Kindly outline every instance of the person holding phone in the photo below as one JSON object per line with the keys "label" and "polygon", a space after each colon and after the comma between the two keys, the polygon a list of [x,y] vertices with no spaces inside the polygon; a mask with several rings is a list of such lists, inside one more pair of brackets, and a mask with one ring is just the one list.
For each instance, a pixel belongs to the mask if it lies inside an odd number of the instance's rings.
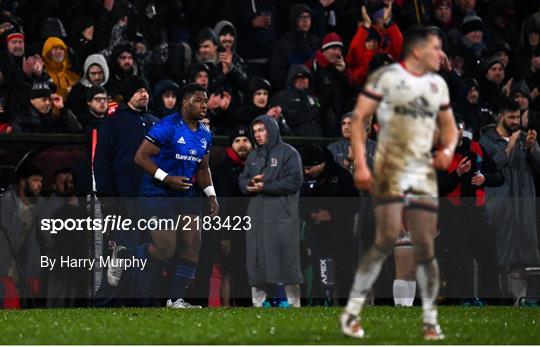
{"label": "person holding phone", "polygon": [[315,54],[314,59],[307,64],[312,74],[312,88],[314,92],[319,98],[321,106],[321,112],[325,136],[336,137],[340,137],[340,117],[344,112],[345,103],[351,96],[348,86],[345,72],[346,66],[342,52],[343,46],[343,39],[337,34],[332,32],[326,35],[323,39],[321,47]]}
{"label": "person holding phone", "polygon": [[[478,264],[478,297],[484,301],[491,301],[500,297],[498,285],[496,238],[495,230],[489,221],[485,207],[485,187],[499,187],[505,182],[502,172],[477,141],[472,140],[472,133],[465,131],[465,124],[459,115],[456,115],[459,142],[449,168],[445,171],[438,171],[439,194],[443,197],[447,197],[441,201],[440,225],[441,229],[440,245],[448,251],[443,253],[448,257],[448,263],[453,264],[447,268],[447,291],[445,296],[456,303],[466,302],[474,297],[473,260]],[[480,304],[477,299],[473,304]]]}

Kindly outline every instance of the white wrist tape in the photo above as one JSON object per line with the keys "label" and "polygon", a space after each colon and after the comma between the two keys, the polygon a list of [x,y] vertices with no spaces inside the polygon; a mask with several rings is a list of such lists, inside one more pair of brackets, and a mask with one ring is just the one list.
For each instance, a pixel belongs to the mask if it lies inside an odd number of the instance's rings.
{"label": "white wrist tape", "polygon": [[155,173],[154,176],[154,178],[160,181],[163,181],[168,174],[164,171],[162,169],[158,168]]}
{"label": "white wrist tape", "polygon": [[203,190],[206,195],[206,196],[210,197],[211,196],[216,196],[216,194],[215,190],[213,186],[208,186]]}

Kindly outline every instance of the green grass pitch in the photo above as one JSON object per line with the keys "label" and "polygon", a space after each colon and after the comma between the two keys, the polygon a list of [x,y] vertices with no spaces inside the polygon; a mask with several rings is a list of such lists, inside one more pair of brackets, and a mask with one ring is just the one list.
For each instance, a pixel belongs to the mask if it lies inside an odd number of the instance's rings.
{"label": "green grass pitch", "polygon": [[[337,321],[342,308],[260,309],[248,308],[194,309],[188,310],[127,308],[123,309],[47,309],[9,311],[0,311],[0,344],[7,344],[424,344],[421,339],[420,308],[400,308],[378,306],[365,308],[363,321],[367,336],[362,341],[341,336]],[[540,308],[494,307],[440,307],[439,317],[446,339],[441,343],[450,344],[540,344]]]}

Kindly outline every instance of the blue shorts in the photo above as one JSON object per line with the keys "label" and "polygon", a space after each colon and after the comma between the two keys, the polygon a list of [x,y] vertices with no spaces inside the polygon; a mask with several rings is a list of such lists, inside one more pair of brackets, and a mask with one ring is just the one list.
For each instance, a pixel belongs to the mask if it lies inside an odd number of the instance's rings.
{"label": "blue shorts", "polygon": [[138,206],[139,218],[143,218],[147,219],[154,218],[168,218],[177,219],[180,214],[182,216],[187,215],[192,215],[199,216],[202,214],[201,207],[201,199],[204,198],[196,197],[141,197]]}

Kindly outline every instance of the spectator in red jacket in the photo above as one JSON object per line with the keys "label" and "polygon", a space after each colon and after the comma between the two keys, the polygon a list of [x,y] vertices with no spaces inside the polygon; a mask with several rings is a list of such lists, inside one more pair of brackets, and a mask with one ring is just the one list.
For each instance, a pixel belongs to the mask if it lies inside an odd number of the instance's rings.
{"label": "spectator in red jacket", "polygon": [[346,57],[346,63],[348,67],[348,78],[351,86],[357,89],[361,87],[367,78],[369,64],[375,54],[386,53],[391,55],[394,60],[399,59],[402,50],[403,36],[398,26],[392,20],[392,4],[389,5],[375,12],[373,16],[373,21],[369,16],[365,7],[362,8],[363,25],[359,27],[350,45],[348,53]]}

